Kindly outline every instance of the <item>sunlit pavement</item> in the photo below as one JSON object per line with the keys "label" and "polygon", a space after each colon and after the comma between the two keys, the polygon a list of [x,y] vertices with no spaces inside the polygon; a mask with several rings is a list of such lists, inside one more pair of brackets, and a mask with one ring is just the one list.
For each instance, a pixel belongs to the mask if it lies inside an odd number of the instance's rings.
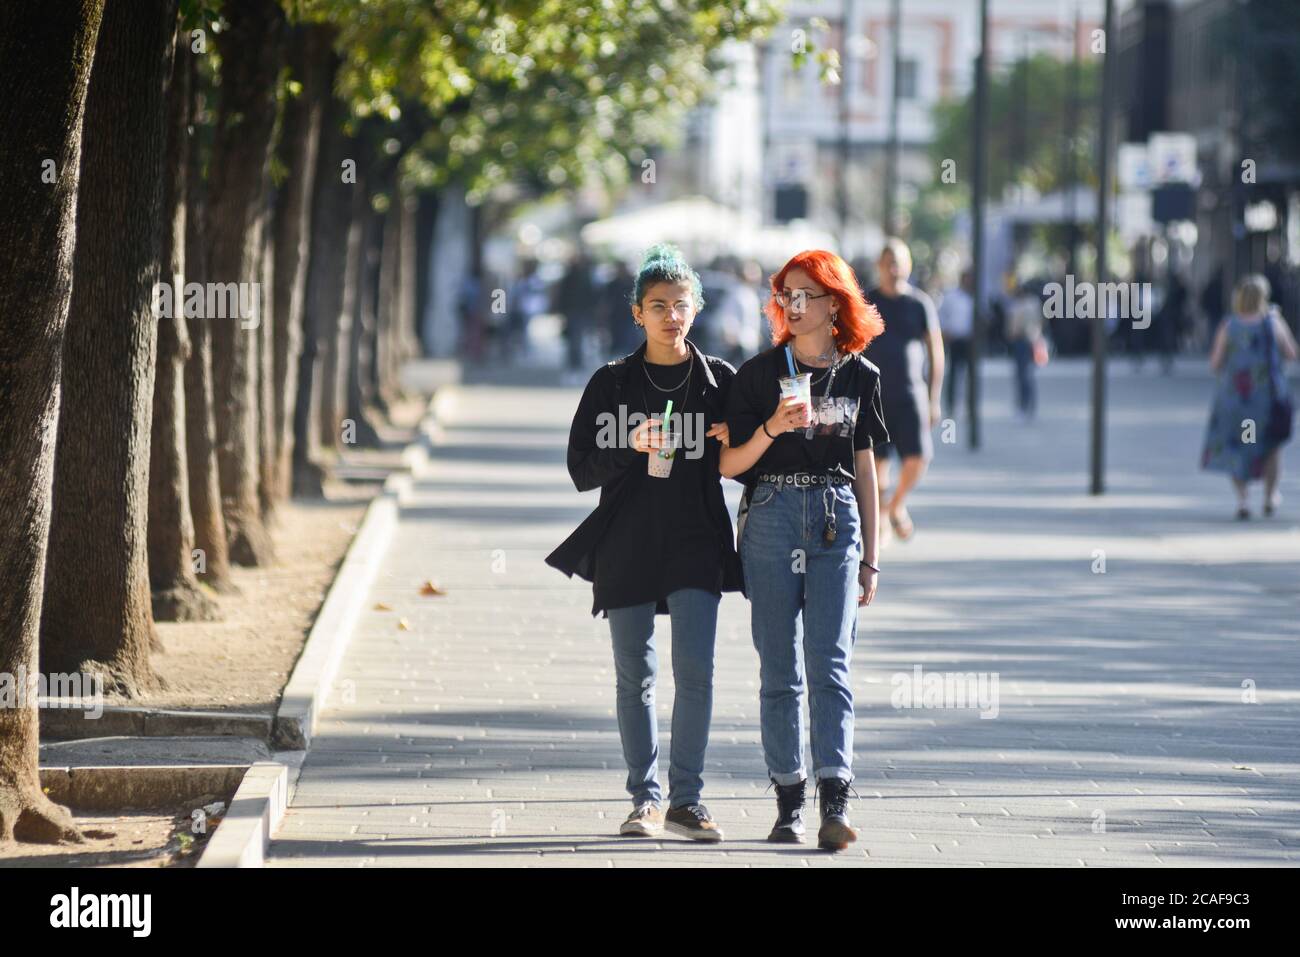
{"label": "sunlit pavement", "polygon": [[[967,865],[1295,865],[1300,854],[1300,454],[1288,448],[1282,515],[1236,524],[1227,479],[1196,469],[1211,383],[1198,364],[1186,364],[1170,379],[1117,362],[1110,391],[1108,495],[1093,499],[1087,491],[1088,381],[1085,363],[1057,362],[1042,380],[1042,416],[1031,426],[1013,424],[1006,364],[993,364],[988,377],[983,451],[968,451],[960,419],[912,503],[917,537],[885,549],[878,601],[862,613],[854,664],[858,844],[837,855],[763,841],[776,813],[759,747],[757,665],[744,598],[725,595],[719,624],[715,710],[703,799],[727,834],[721,846],[615,836],[630,807],[614,711],[614,679],[606,620],[590,617],[591,587],[545,566],[542,559],[595,505],[596,493],[576,494],[564,468],[565,439],[579,389],[470,384],[460,388],[434,461],[422,474],[352,641],[290,810],[271,848],[270,865]],[[996,708],[894,708],[890,694],[919,667],[923,677],[951,673],[997,679]],[[672,691],[666,618],[661,618],[661,772],[666,783]],[[417,593],[425,578],[447,590],[440,598]],[[727,482],[733,510],[739,487]]]}

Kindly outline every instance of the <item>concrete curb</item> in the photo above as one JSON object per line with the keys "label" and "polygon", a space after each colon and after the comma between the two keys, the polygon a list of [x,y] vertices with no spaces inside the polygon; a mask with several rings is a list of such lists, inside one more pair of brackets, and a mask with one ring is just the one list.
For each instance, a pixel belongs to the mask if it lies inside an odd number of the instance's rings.
{"label": "concrete curb", "polygon": [[98,718],[86,718],[86,709],[74,707],[48,707],[43,704],[40,710],[40,732],[43,741],[63,741],[102,737],[239,736],[269,740],[274,718],[268,714],[232,712],[179,711],[126,706],[104,706]]}
{"label": "concrete curb", "polygon": [[188,765],[125,766],[45,767],[40,768],[41,785],[51,800],[79,811],[113,811],[146,810],[179,805],[213,795],[225,795],[236,791],[249,765]]}
{"label": "concrete curb", "polygon": [[413,472],[426,463],[437,436],[436,411],[439,401],[436,394],[418,428],[418,437],[402,453],[403,470],[388,475],[381,493],[368,506],[363,522],[334,579],[283,694],[272,726],[271,745],[277,751],[306,751],[316,730],[319,710],[328,696],[353,628],[362,611],[369,590],[396,527],[401,504],[409,492]]}
{"label": "concrete curb", "polygon": [[290,768],[284,764],[273,761],[256,763],[247,769],[225,816],[217,826],[196,865],[200,868],[217,868],[262,867],[270,837],[282,819],[290,798]]}

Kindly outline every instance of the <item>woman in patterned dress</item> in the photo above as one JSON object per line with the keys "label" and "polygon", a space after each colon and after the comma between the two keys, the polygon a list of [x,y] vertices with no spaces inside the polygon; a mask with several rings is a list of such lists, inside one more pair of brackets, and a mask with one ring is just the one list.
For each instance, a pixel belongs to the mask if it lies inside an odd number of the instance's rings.
{"label": "woman in patterned dress", "polygon": [[1271,516],[1281,502],[1276,490],[1280,475],[1280,449],[1290,435],[1290,409],[1283,361],[1297,359],[1297,343],[1277,310],[1269,307],[1270,288],[1264,277],[1253,273],[1241,279],[1234,293],[1233,311],[1218,328],[1209,362],[1218,377],[1201,463],[1204,469],[1229,473],[1238,499],[1237,519],[1251,518],[1247,500],[1248,481],[1264,480],[1264,515]]}

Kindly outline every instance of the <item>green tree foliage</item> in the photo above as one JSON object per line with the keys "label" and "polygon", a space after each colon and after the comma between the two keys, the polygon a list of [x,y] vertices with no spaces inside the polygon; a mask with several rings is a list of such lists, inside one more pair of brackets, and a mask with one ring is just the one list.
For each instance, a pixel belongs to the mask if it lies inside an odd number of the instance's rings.
{"label": "green tree foliage", "polygon": [[516,179],[538,191],[570,187],[594,179],[616,180],[626,174],[628,161],[665,138],[681,115],[709,92],[716,50],[728,39],[745,39],[778,21],[779,4],[770,0],[726,4],[701,0],[502,0],[487,3],[451,0],[434,4],[404,0],[301,0],[290,5],[290,14],[335,23],[345,61],[337,89],[358,121],[380,118],[392,126],[366,126],[381,138],[381,148],[404,150],[404,172],[415,185],[438,186],[455,178],[479,195],[495,184]]}
{"label": "green tree foliage", "polygon": [[[987,185],[991,198],[1001,197],[1008,186],[1025,185],[1043,194],[1062,188],[1068,168],[1065,139],[1069,112],[1071,63],[1042,54],[1015,62],[1009,70],[990,75],[987,141]],[[968,197],[969,176],[973,166],[973,136],[974,96],[973,89],[965,98],[940,103],[934,111],[935,136],[929,152],[937,173],[945,159],[956,160],[958,190]],[[1095,183],[1097,111],[1100,89],[1100,61],[1085,54],[1079,65],[1077,126],[1071,141],[1076,182]]]}

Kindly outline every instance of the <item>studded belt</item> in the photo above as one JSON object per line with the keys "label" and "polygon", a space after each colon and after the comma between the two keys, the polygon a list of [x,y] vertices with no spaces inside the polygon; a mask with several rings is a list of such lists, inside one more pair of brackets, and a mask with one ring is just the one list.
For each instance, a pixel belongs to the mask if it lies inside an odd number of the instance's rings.
{"label": "studded belt", "polygon": [[758,482],[774,484],[779,487],[785,485],[798,488],[827,485],[836,486],[850,484],[851,480],[844,476],[825,473],[801,473],[762,473],[757,476]]}

